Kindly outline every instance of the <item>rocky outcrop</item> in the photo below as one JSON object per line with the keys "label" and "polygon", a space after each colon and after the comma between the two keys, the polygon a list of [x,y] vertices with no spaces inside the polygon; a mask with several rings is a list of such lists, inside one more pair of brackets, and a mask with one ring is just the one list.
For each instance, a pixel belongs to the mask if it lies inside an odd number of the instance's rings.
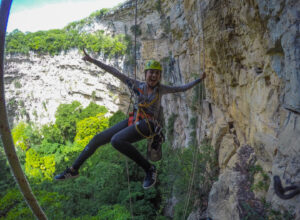
{"label": "rocky outcrop", "polygon": [[[219,160],[223,179],[226,175],[233,170],[232,165],[239,162],[234,153],[239,145],[249,144],[254,150],[256,161],[270,177],[278,175],[284,178],[286,184],[299,181],[299,150],[298,125],[297,118],[299,118],[298,110],[299,94],[299,55],[297,51],[299,38],[297,29],[298,25],[299,15],[296,9],[300,3],[295,1],[280,1],[275,4],[270,1],[229,1],[225,2],[209,1],[204,7],[205,24],[207,24],[206,37],[207,62],[213,73],[207,84],[209,98],[215,108],[219,110],[222,114],[216,117],[217,121],[223,121],[222,125],[217,123],[214,129],[216,131],[224,129],[224,121],[228,123],[228,131],[230,126],[235,129],[238,142],[234,142],[229,132],[225,134],[220,142],[220,136],[212,139],[217,143],[225,143],[225,145],[219,148]],[[284,210],[289,210],[289,207],[294,207],[293,212],[300,219],[299,197],[288,201],[283,201],[275,196],[271,181],[268,189],[263,196],[272,204],[275,209]],[[232,178],[227,184],[220,179],[213,187],[210,198],[214,197],[214,190],[218,190],[218,182],[222,187],[226,186],[230,187],[234,184]],[[213,207],[214,202],[211,200],[209,204]],[[238,216],[230,219],[239,219]],[[230,209],[230,203],[226,209]],[[223,219],[219,217],[214,219]],[[232,214],[236,211],[232,210]]]}
{"label": "rocky outcrop", "polygon": [[[55,56],[31,54],[27,56],[21,55],[17,55],[7,56],[5,60],[6,64],[5,84],[6,94],[6,98],[8,105],[8,113],[10,117],[11,124],[21,120],[26,120],[34,122],[38,124],[44,124],[55,121],[55,112],[59,104],[66,103],[70,103],[76,100],[80,102],[83,106],[87,106],[91,101],[95,101],[97,104],[106,106],[110,112],[114,112],[120,109],[126,111],[128,107],[128,103],[129,91],[109,74],[102,71],[98,68],[81,60],[82,56],[76,49],[65,54],[63,53]],[[123,60],[112,60],[106,61],[120,69],[123,64]]]}
{"label": "rocky outcrop", "polygon": [[[227,0],[223,1],[213,0],[155,0],[147,1],[139,0],[138,5],[138,17],[137,60],[138,78],[143,79],[143,66],[146,60],[154,58],[161,61],[164,67],[163,84],[178,85],[194,80],[205,69],[208,75],[205,81],[205,100],[201,103],[199,87],[180,94],[166,95],[162,100],[166,120],[172,115],[177,115],[175,123],[173,147],[188,147],[191,131],[190,121],[201,114],[196,123],[196,128],[198,143],[205,137],[211,140],[211,144],[218,154],[218,165],[220,169],[220,175],[210,191],[207,214],[214,219],[241,219],[248,215],[251,210],[255,213],[264,214],[265,209],[259,199],[266,199],[272,208],[282,212],[287,211],[294,215],[296,219],[300,219],[300,196],[287,200],[281,200],[274,193],[272,175],[279,175],[283,180],[283,185],[300,181],[300,115],[300,93],[299,14],[300,2],[295,0],[279,0],[275,2],[270,0]],[[6,57],[8,73],[6,77],[8,96],[30,103],[31,109],[25,104],[27,112],[34,112],[35,108],[43,109],[43,102],[49,110],[44,112],[46,118],[50,118],[59,102],[65,102],[80,99],[90,101],[94,90],[98,103],[109,107],[111,111],[121,108],[125,109],[125,99],[127,92],[119,84],[104,73],[80,60],[80,56],[76,52],[68,54],[52,57],[32,55],[28,57]],[[111,34],[128,34],[133,40],[134,14],[134,1],[130,1],[84,29],[90,31],[100,28]],[[132,68],[117,61],[116,65],[131,74]],[[189,219],[196,219],[204,213],[193,212]],[[263,187],[255,187],[257,182],[263,182]],[[172,213],[172,205],[168,205],[168,213]],[[34,113],[28,113],[32,119]],[[18,79],[21,85],[17,84]],[[58,96],[60,100],[56,102]]]}

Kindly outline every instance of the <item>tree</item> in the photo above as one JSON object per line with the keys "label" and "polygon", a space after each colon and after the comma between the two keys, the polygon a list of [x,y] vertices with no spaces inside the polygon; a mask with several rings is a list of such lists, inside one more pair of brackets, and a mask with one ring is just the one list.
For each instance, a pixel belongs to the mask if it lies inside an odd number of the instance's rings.
{"label": "tree", "polygon": [[28,43],[24,33],[17,29],[14,30],[14,31],[7,35],[6,44],[6,49],[7,53],[23,53],[27,54],[29,51]]}
{"label": "tree", "polygon": [[112,115],[109,119],[109,127],[110,127],[118,123],[118,122],[122,122],[121,121],[126,119],[127,116],[120,110],[118,111]]}
{"label": "tree", "polygon": [[29,144],[29,137],[25,134],[25,130],[27,125],[23,122],[20,122],[14,129],[13,127],[12,134],[14,142],[15,145],[20,148],[24,151],[25,151],[30,147]]}
{"label": "tree", "polygon": [[98,133],[99,133],[108,127],[108,118],[105,117],[103,113],[100,113],[93,117],[86,118],[77,123],[77,127],[76,128],[77,132],[76,135],[75,140],[79,145],[83,147],[87,145],[90,140]]}
{"label": "tree", "polygon": [[60,144],[64,143],[63,137],[62,136],[61,131],[58,127],[57,124],[49,124],[47,125],[43,125],[41,131],[43,137],[43,141],[45,142],[52,143],[60,143]]}
{"label": "tree", "polygon": [[26,156],[25,171],[29,177],[34,178],[36,181],[41,182],[47,179],[51,181],[54,171],[55,173],[55,159],[53,154],[43,156],[38,153],[38,152],[31,148],[26,152]]}
{"label": "tree", "polygon": [[[14,179],[12,177],[10,171],[4,151],[2,140],[0,138],[0,168],[1,166],[0,173],[0,197],[2,197],[7,189],[15,185]],[[1,213],[0,215],[1,217]]]}
{"label": "tree", "polygon": [[108,111],[106,107],[104,106],[100,106],[93,102],[90,102],[90,103],[87,107],[82,110],[79,116],[79,120],[81,120],[85,118],[92,117],[96,116],[99,112],[100,113],[106,114]]}
{"label": "tree", "polygon": [[76,134],[76,123],[82,110],[82,107],[79,101],[74,101],[70,104],[63,104],[59,105],[55,114],[56,119],[55,123],[60,130],[65,142],[68,141],[73,141],[74,138]]}
{"label": "tree", "polygon": [[130,212],[129,212],[127,208],[118,204],[115,205],[107,206],[101,206],[99,212],[98,216],[97,216],[99,220],[113,219],[118,220],[126,220],[131,218]]}
{"label": "tree", "polygon": [[39,144],[41,141],[41,137],[37,128],[35,128],[32,124],[28,124],[24,122],[20,122],[15,128],[13,128],[12,132],[14,143],[17,147],[21,148],[24,152],[28,150],[33,144]]}

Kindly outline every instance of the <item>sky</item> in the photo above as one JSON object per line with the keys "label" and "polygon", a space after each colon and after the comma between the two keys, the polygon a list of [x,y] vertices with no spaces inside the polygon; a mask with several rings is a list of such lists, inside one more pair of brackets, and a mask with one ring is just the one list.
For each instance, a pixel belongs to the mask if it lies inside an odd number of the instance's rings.
{"label": "sky", "polygon": [[11,32],[15,29],[18,29],[24,32],[28,31],[33,32],[41,30],[57,29],[61,29],[71,22],[79,20],[89,16],[93,12],[94,12],[103,8],[111,8],[117,5],[126,1],[127,0],[13,0],[12,4],[7,28],[7,32]]}

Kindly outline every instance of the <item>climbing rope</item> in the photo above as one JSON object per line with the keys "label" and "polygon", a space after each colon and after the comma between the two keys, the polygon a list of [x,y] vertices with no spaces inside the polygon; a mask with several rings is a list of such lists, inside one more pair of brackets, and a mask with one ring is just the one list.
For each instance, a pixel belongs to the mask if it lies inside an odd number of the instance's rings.
{"label": "climbing rope", "polygon": [[129,195],[130,211],[132,220],[133,220],[134,216],[133,215],[132,202],[131,197],[130,182],[129,171],[128,164],[128,160],[126,157],[126,167],[127,179],[128,189]]}
{"label": "climbing rope", "polygon": [[[135,25],[134,42],[134,78],[136,81],[137,64],[136,59],[137,61],[136,43],[137,45],[137,12],[138,14],[137,5],[137,0],[135,0]],[[134,218],[132,204],[132,199],[130,185],[130,178],[129,174],[128,161],[127,157],[125,157],[126,159],[126,166],[127,180],[129,196],[130,211],[131,215],[131,219],[133,220]],[[131,95],[130,96],[130,102],[127,111],[127,116],[129,113],[130,107],[132,103],[133,91],[130,90]]]}
{"label": "climbing rope", "polygon": [[0,119],[1,123],[0,128],[1,137],[3,142],[6,156],[8,160],[16,181],[22,194],[28,205],[37,219],[42,220],[46,220],[47,218],[35,197],[21,167],[18,157],[17,157],[11,133],[9,126],[6,109],[5,99],[4,82],[4,51],[5,39],[7,24],[8,19],[12,0],[8,0],[6,1],[1,1],[0,14]]}
{"label": "climbing rope", "polygon": [[[198,161],[198,155],[200,150],[200,146],[199,146],[197,147],[196,148],[196,153],[194,153],[193,157],[192,174],[190,177],[188,189],[188,192],[186,200],[184,207],[184,219],[185,219],[189,203],[191,195],[192,187],[193,187],[196,170],[197,165]],[[203,73],[205,70],[205,56],[204,37],[203,17],[201,4],[201,0],[199,0],[199,7],[200,5],[197,15],[197,19],[199,22],[199,16],[198,18],[199,13],[201,13],[200,18],[201,16],[202,37],[202,47],[201,49],[202,51],[200,51],[200,41],[199,44],[199,51],[198,49],[199,57],[199,68],[201,71],[201,52],[203,53]],[[200,122],[200,126],[199,131],[201,136],[202,129],[202,125],[203,105],[204,93],[202,90],[200,100],[201,107]],[[203,81],[200,83],[204,85],[200,88],[198,89],[203,89],[205,88],[204,81]],[[198,21],[198,30],[200,30],[200,24]]]}
{"label": "climbing rope", "polygon": [[146,135],[142,133],[138,127],[138,123],[135,123],[135,127],[138,133],[143,137],[147,139],[149,139],[153,138],[156,134],[156,133],[152,131],[151,125],[148,117],[144,110],[144,108],[148,108],[156,102],[159,98],[159,94],[157,92],[156,96],[151,102],[147,103],[141,103],[138,105],[138,109],[136,114],[137,120],[141,113],[146,122],[149,130],[150,132],[149,136]]}
{"label": "climbing rope", "polygon": [[[198,154],[198,148],[196,147],[194,147],[193,154],[192,164],[192,168],[191,170],[192,176],[191,174],[188,182],[189,184],[188,183],[188,188],[187,192],[188,190],[187,198],[185,199],[184,210],[184,219],[185,217],[189,203],[189,201],[191,193],[192,187],[194,182],[194,178],[195,170],[197,166]],[[187,72],[190,72],[190,65],[187,66],[189,66],[189,71]],[[200,56],[200,53],[199,54]]]}

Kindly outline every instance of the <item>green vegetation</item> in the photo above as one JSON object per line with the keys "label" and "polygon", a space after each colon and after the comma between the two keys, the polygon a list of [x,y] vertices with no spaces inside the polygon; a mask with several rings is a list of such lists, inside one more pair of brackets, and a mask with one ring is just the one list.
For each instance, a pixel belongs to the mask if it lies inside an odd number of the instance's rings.
{"label": "green vegetation", "polygon": [[262,201],[263,207],[263,213],[260,213],[256,210],[252,206],[245,202],[242,205],[243,209],[245,210],[246,216],[245,216],[240,219],[245,220],[253,220],[251,219],[264,220],[266,219],[271,220],[294,220],[295,218],[295,216],[293,215],[291,210],[287,211],[286,210],[282,212],[279,211],[272,208],[270,203],[265,202],[267,201]]}
{"label": "green vegetation", "polygon": [[[187,148],[173,149],[168,142],[163,145],[163,159],[161,163],[159,178],[160,183],[159,186],[163,203],[161,207],[164,207],[168,199],[170,199],[174,195],[178,201],[174,208],[174,219],[183,219],[185,204],[187,201],[188,188],[191,181],[191,177],[193,172],[193,162],[195,162],[195,171],[194,181],[191,187],[191,195],[188,206],[188,214],[195,208],[205,209],[208,199],[208,195],[212,185],[218,175],[217,156],[212,147],[208,142],[204,142],[201,146],[190,146]],[[193,202],[199,200],[198,207],[193,207]],[[200,147],[200,152],[195,153],[196,147]]]}
{"label": "green vegetation", "polygon": [[12,54],[18,53],[23,54],[27,54],[31,51],[40,54],[46,54],[55,55],[61,52],[66,52],[71,49],[76,48],[86,48],[90,51],[100,54],[101,53],[109,57],[119,56],[124,55],[127,46],[127,42],[124,35],[117,35],[113,37],[104,34],[104,31],[100,30],[93,33],[85,34],[82,30],[85,26],[89,26],[96,20],[101,20],[110,9],[104,8],[93,13],[88,17],[71,23],[62,29],[54,29],[46,31],[38,31],[33,33],[29,32],[24,33],[17,29],[6,35],[6,52]]}
{"label": "green vegetation", "polygon": [[119,111],[116,112],[113,116],[109,118],[109,127],[110,127],[116,124],[121,121],[126,119],[127,117],[123,112],[119,110]]}
{"label": "green vegetation", "polygon": [[162,13],[162,9],[161,0],[156,0],[155,5],[155,9],[159,12],[157,13]]}
{"label": "green vegetation", "polygon": [[[70,104],[61,104],[57,109],[55,123],[45,125],[40,129],[31,124],[20,122],[12,131],[19,159],[34,192],[49,219],[131,219],[126,171],[125,158],[109,144],[98,149],[90,159],[85,162],[80,171],[80,177],[71,181],[55,182],[52,177],[72,164],[85,145],[94,135],[126,118],[125,114],[119,111],[108,118],[105,115],[107,108],[92,103],[84,109],[78,101]],[[144,171],[133,162],[128,160],[131,196],[133,203],[133,212],[135,219],[166,219],[157,211],[161,209],[160,195],[158,187],[147,190],[142,189],[142,183],[144,176]],[[2,143],[0,143],[0,155],[1,175],[0,186],[0,219],[35,219],[24,201],[10,174],[3,151]],[[135,144],[138,149],[145,154],[146,140]]]}
{"label": "green vegetation", "polygon": [[75,141],[81,146],[82,150],[94,136],[107,128],[108,128],[108,120],[104,115],[104,113],[100,113],[95,116],[86,118],[78,122],[76,126],[76,132]]}
{"label": "green vegetation", "polygon": [[[166,129],[167,135],[169,142],[165,143],[163,147],[163,153],[162,168],[162,173],[159,174],[159,179],[161,183],[161,190],[163,203],[162,207],[164,207],[164,203],[174,195],[178,201],[174,208],[174,219],[183,219],[185,209],[187,209],[187,214],[196,209],[206,210],[207,206],[208,196],[213,183],[217,179],[218,173],[218,160],[217,155],[213,148],[210,144],[208,140],[204,140],[200,145],[196,139],[197,117],[190,118],[189,127],[191,130],[189,143],[189,147],[173,149],[170,142],[174,139],[174,125],[178,115],[172,113],[168,119]],[[193,202],[198,200],[199,202],[197,207],[193,207]],[[189,200],[189,204],[187,204],[187,196],[189,192],[191,196]],[[191,178],[194,172],[195,173],[193,183]]]}
{"label": "green vegetation", "polygon": [[88,26],[89,25],[95,20],[100,20],[106,13],[110,11],[110,9],[104,8],[102,9],[92,13],[89,17],[82,19],[81,20],[69,23],[65,28],[67,30],[81,30],[84,26]]}
{"label": "green vegetation", "polygon": [[174,126],[176,119],[179,116],[176,114],[172,113],[170,117],[168,119],[167,126],[166,131],[167,129],[167,135],[168,139],[172,140],[174,135],[173,132],[174,134]]}
{"label": "green vegetation", "polygon": [[133,27],[132,25],[130,29],[132,33],[133,34],[137,36],[141,36],[142,32],[142,31],[139,25],[133,25]]}
{"label": "green vegetation", "polygon": [[[0,201],[2,201],[2,197],[6,194],[5,193],[9,188],[14,186],[14,180],[10,173],[9,167],[6,159],[2,140],[0,137],[0,168],[1,166],[0,173],[0,177],[1,175],[0,182]],[[1,217],[1,213],[0,215]]]}
{"label": "green vegetation", "polygon": [[165,18],[163,21],[162,19],[161,25],[163,28],[165,34],[168,35],[171,31],[171,25],[170,18],[169,17]]}
{"label": "green vegetation", "polygon": [[24,33],[18,30],[17,29],[10,33],[6,37],[6,52],[12,54],[19,53],[24,54],[28,54],[30,50],[39,54],[47,54],[54,55],[58,54],[63,51],[65,52],[74,48],[85,48],[89,51],[100,54],[101,53],[109,57],[115,57],[124,55],[127,47],[127,42],[124,35],[117,35],[113,37],[104,34],[104,31],[97,31],[93,33],[86,34],[79,31],[70,27],[63,29],[56,29],[45,31],[40,31],[32,33],[28,32]]}
{"label": "green vegetation", "polygon": [[21,88],[22,87],[21,83],[17,80],[13,82],[15,83],[14,84],[15,88]]}
{"label": "green vegetation", "polygon": [[193,89],[193,96],[191,101],[192,103],[191,109],[194,111],[199,111],[201,107],[202,103],[202,97],[204,100],[206,95],[205,93],[204,84],[202,83],[200,83],[196,85]]}
{"label": "green vegetation", "polygon": [[47,105],[45,101],[43,101],[42,104],[45,111],[47,111]]}
{"label": "green vegetation", "polygon": [[75,101],[70,104],[61,104],[57,109],[57,110],[55,114],[56,119],[55,123],[60,131],[65,141],[73,141],[76,134],[76,124],[79,120],[79,116],[82,109],[81,104],[77,101]]}
{"label": "green vegetation", "polygon": [[[272,208],[271,203],[266,202],[264,198],[260,201],[261,207],[260,206],[259,209],[250,202],[246,201],[243,202],[241,208],[242,206],[243,212],[246,214],[240,219],[245,220],[255,219],[262,220],[266,219],[273,220],[279,220],[283,219],[287,220],[291,220],[295,219],[295,217],[292,213],[292,208],[288,210],[279,211]],[[270,178],[260,165],[253,165],[248,168],[249,176],[251,183],[252,183],[251,188],[252,191],[262,191],[267,192],[268,189],[270,184]],[[258,179],[255,183],[254,178],[254,177],[258,178]]]}
{"label": "green vegetation", "polygon": [[[107,119],[105,115],[107,109],[92,102],[84,109],[80,103],[75,101],[69,104],[61,104],[56,111],[56,119],[54,123],[45,125],[41,128],[36,128],[33,124],[19,123],[13,130],[13,137],[21,163],[37,198],[44,209],[49,219],[127,219],[131,219],[126,166],[126,158],[113,148],[110,144],[100,147],[83,165],[80,170],[80,177],[69,181],[55,182],[52,177],[72,164],[85,146],[94,135],[126,118],[125,114],[120,110]],[[144,178],[144,171],[132,161],[128,160],[131,196],[134,219],[168,219],[162,215],[168,199],[174,194],[179,200],[175,207],[175,219],[182,219],[182,213],[192,170],[194,154],[197,145],[192,145],[187,148],[173,149],[169,143],[163,144],[163,159],[155,164],[159,171],[158,181],[155,187],[148,190],[142,189],[142,182]],[[0,174],[6,178],[0,181],[1,196],[0,209],[0,219],[34,219],[11,177],[6,162],[5,157],[0,147],[0,164],[2,168]],[[191,189],[192,195],[190,201],[197,199],[201,194],[201,201],[206,199],[212,182],[215,177],[214,160],[215,155],[208,143],[201,145],[201,151],[196,159],[197,163],[195,180]],[[143,154],[146,155],[146,140],[135,143],[135,147]],[[172,115],[169,119],[168,128],[172,129],[177,115]],[[196,118],[191,120],[191,126],[196,127]],[[187,210],[192,211],[192,201]],[[190,144],[196,144],[195,140]]]}
{"label": "green vegetation", "polygon": [[74,139],[76,135],[76,123],[85,118],[89,117],[93,117],[97,115],[99,113],[106,113],[107,109],[103,106],[99,106],[92,102],[84,109],[83,109],[81,105],[78,101],[75,101],[70,104],[61,104],[58,108],[56,112],[56,119],[55,123],[57,127],[60,131],[62,136],[65,141],[69,141],[73,142]]}
{"label": "green vegetation", "polygon": [[251,190],[264,191],[266,192],[268,190],[270,183],[270,178],[267,174],[267,173],[263,171],[262,167],[259,165],[254,165],[249,168],[250,176],[252,180],[252,182],[254,182],[254,175],[259,175],[259,179],[260,178],[257,182],[252,184],[251,189]]}
{"label": "green vegetation", "polygon": [[[49,219],[71,219],[75,220],[106,219],[111,220],[118,219],[131,220],[129,200],[131,196],[134,219],[159,219],[164,220],[169,219],[163,216],[163,211],[168,203],[169,199],[175,196],[178,202],[174,206],[174,219],[183,219],[184,211],[187,207],[187,214],[196,209],[206,210],[207,206],[208,195],[212,185],[218,175],[218,165],[216,153],[208,140],[198,144],[196,139],[197,117],[190,118],[189,125],[191,130],[189,146],[174,149],[171,144],[174,134],[174,125],[177,115],[173,114],[169,117],[166,129],[169,139],[163,145],[163,159],[155,163],[159,172],[157,184],[147,191],[142,188],[142,182],[144,178],[144,171],[129,159],[128,164],[131,194],[129,196],[126,167],[126,158],[122,155],[109,144],[100,147],[83,165],[80,170],[80,177],[67,181],[54,181],[53,176],[72,164],[85,146],[94,135],[128,117],[122,111],[115,112],[111,117],[106,117],[107,109],[92,102],[85,108],[77,101],[68,104],[61,104],[57,109],[55,122],[39,128],[32,124],[21,122],[13,129],[12,133],[19,159],[34,192]],[[34,219],[32,214],[19,191],[9,170],[0,138],[0,220],[8,219]],[[263,202],[264,214],[259,213],[249,204],[245,203],[242,208],[248,213],[244,219],[293,219],[293,215],[288,211],[281,213],[271,208],[270,204]],[[254,175],[261,174],[263,184],[253,185],[256,190],[266,190],[265,186],[268,182],[261,167],[256,165],[249,168],[250,177],[252,182]],[[146,140],[134,144],[136,148],[144,155],[146,154]],[[187,205],[187,196],[190,191],[191,196]],[[191,183],[191,177],[194,172],[194,181]]]}
{"label": "green vegetation", "polygon": [[95,101],[96,101],[96,91],[93,91],[91,95],[92,100]]}

